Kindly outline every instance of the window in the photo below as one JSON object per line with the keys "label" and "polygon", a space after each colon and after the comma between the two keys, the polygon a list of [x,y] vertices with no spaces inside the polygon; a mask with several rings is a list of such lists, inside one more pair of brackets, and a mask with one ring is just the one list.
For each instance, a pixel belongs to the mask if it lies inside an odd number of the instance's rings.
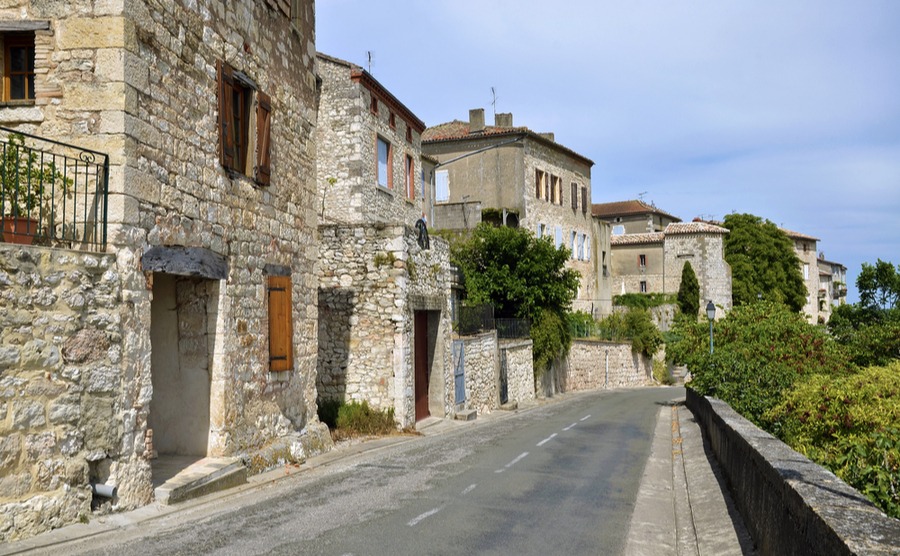
{"label": "window", "polygon": [[293,352],[291,285],[291,276],[269,276],[267,285],[268,297],[269,343],[269,370],[275,372],[293,370]]}
{"label": "window", "polygon": [[412,129],[411,127],[407,125],[406,130],[406,140],[408,143],[412,143],[413,141]]}
{"label": "window", "polygon": [[391,143],[379,136],[376,138],[377,148],[377,185],[388,189],[392,189],[392,161],[393,155]]}
{"label": "window", "polygon": [[581,186],[582,206],[582,214],[586,214],[588,210],[589,201],[588,196],[588,190],[586,186]]}
{"label": "window", "polygon": [[411,200],[415,198],[415,183],[414,162],[412,157],[406,154],[406,184],[407,198]]}
{"label": "window", "polygon": [[578,184],[572,181],[571,186],[571,207],[573,210],[578,208]]}
{"label": "window", "polygon": [[[267,186],[270,182],[270,170],[271,100],[266,94],[256,90],[256,85],[245,75],[223,62],[218,62],[218,95],[220,146],[220,163],[227,169],[254,178],[258,184]],[[249,155],[255,151],[255,159]]]}
{"label": "window", "polygon": [[577,252],[577,260],[584,260],[584,234],[578,234]]}
{"label": "window", "polygon": [[590,261],[591,257],[591,245],[589,237],[585,234],[584,237],[584,247],[585,259],[586,261]]}
{"label": "window", "polygon": [[562,229],[561,226],[556,226],[555,229],[555,241],[554,246],[558,249],[563,243]]}
{"label": "window", "polygon": [[378,102],[377,97],[376,98],[373,93],[373,95],[371,95],[370,105],[370,109],[373,114],[378,114]]}
{"label": "window", "polygon": [[624,235],[625,233],[625,229],[624,225],[617,225],[613,226],[611,231],[611,235],[617,236],[618,235]]}
{"label": "window", "polygon": [[646,255],[644,254],[640,254],[639,257],[639,267],[643,270],[646,266]]}
{"label": "window", "polygon": [[448,170],[437,170],[434,175],[435,179],[435,202],[445,202],[449,201],[449,175]]}
{"label": "window", "polygon": [[576,256],[576,247],[575,249],[576,241],[576,235],[578,234],[574,230],[571,232],[569,248],[571,253],[571,257],[574,259]]}
{"label": "window", "polygon": [[4,52],[3,101],[34,100],[35,78],[35,50],[33,33],[10,33],[3,36]]}
{"label": "window", "polygon": [[648,289],[647,288],[647,282],[645,281],[640,281],[640,293],[647,293]]}
{"label": "window", "polygon": [[396,129],[396,116],[394,112],[390,112],[389,115],[389,124],[392,129]]}
{"label": "window", "polygon": [[809,264],[804,264],[803,269],[804,280],[809,280],[810,266]]}
{"label": "window", "polygon": [[561,193],[561,179],[555,175],[551,175],[550,178],[551,191],[550,196],[550,200],[552,204],[562,204]]}
{"label": "window", "polygon": [[536,199],[546,199],[547,195],[546,186],[546,173],[539,169],[535,171],[535,195]]}

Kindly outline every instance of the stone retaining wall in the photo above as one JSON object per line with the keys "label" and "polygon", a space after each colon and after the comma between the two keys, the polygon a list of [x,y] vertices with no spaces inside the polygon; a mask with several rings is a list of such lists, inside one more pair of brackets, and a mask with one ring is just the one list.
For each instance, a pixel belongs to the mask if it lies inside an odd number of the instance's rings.
{"label": "stone retaining wall", "polygon": [[466,397],[465,408],[474,409],[480,414],[486,414],[499,407],[499,355],[496,331],[491,331],[476,335],[459,338],[464,344],[465,382]]}
{"label": "stone retaining wall", "polygon": [[75,521],[91,513],[91,492],[89,481],[117,475],[117,464],[111,458],[131,447],[122,445],[122,414],[134,415],[121,406],[123,340],[122,285],[114,256],[35,247],[24,248],[0,243],[0,477],[0,542],[23,538]]}
{"label": "stone retaining wall", "polygon": [[529,339],[500,339],[501,358],[505,357],[507,369],[507,392],[509,402],[523,402],[535,399],[535,390],[533,366],[533,342]]}
{"label": "stone retaining wall", "polygon": [[865,554],[896,554],[900,543],[900,522],[885,515],[860,494],[829,471],[811,461],[743,418],[723,401],[701,396],[687,388],[687,405],[695,415],[726,477],[736,504],[761,555],[819,554],[838,555]]}
{"label": "stone retaining wall", "polygon": [[642,386],[652,384],[652,364],[650,358],[632,352],[630,343],[616,343],[585,339],[573,341],[567,361],[566,372],[561,375],[562,391],[573,391]]}

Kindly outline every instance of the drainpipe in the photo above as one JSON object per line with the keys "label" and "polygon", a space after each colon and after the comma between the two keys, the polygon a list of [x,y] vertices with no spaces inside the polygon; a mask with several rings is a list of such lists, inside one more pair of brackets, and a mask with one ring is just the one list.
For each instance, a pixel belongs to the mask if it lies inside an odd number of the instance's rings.
{"label": "drainpipe", "polygon": [[117,487],[109,485],[102,483],[93,483],[93,481],[90,485],[94,495],[106,498],[115,498],[117,494]]}

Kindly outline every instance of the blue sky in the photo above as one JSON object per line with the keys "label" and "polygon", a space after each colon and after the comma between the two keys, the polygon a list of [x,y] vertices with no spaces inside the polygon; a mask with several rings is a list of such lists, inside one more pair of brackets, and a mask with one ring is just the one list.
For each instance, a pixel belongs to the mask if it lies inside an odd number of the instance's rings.
{"label": "blue sky", "polygon": [[787,228],[820,238],[819,251],[849,268],[852,301],[857,300],[853,283],[862,263],[882,258],[900,264],[900,0],[840,0],[680,0],[561,0],[554,2],[531,0],[318,0],[316,49],[367,67],[372,52],[371,73],[428,125],[467,118],[469,108],[483,108],[492,124],[492,86],[496,94],[496,112],[513,112],[514,123],[539,132],[554,131],[558,142],[593,160],[592,193],[593,203],[639,198],[687,220],[697,216],[719,219],[732,212],[750,212]]}

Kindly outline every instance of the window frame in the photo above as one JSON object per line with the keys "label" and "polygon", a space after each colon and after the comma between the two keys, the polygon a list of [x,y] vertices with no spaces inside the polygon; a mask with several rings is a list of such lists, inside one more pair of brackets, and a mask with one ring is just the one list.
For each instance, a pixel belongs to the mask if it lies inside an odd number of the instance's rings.
{"label": "window frame", "polygon": [[220,163],[228,172],[245,176],[253,180],[257,185],[266,186],[271,183],[271,152],[272,100],[248,78],[227,63],[219,60],[217,64],[218,125]]}
{"label": "window frame", "polygon": [[415,200],[415,165],[414,158],[407,153],[405,159],[406,173],[406,190],[408,200]]}
{"label": "window frame", "polygon": [[571,182],[570,188],[571,192],[571,208],[576,211],[578,207],[578,184],[575,182]]}
{"label": "window frame", "polygon": [[[380,135],[376,135],[376,186],[388,190],[393,190],[393,145],[389,140]],[[382,166],[381,153],[381,144],[386,146],[385,156],[386,160],[384,161],[385,169],[385,183],[382,183],[381,166]]]}
{"label": "window frame", "polygon": [[647,261],[646,254],[639,254],[638,257],[638,265],[641,270],[645,269]]}
{"label": "window frame", "polygon": [[[3,71],[2,96],[2,102],[11,103],[34,103],[35,97],[36,62],[35,57],[35,37],[33,32],[2,32],[4,64]],[[24,82],[25,96],[21,98],[11,98],[11,86],[13,75],[11,49],[23,47],[26,51],[26,70],[15,72],[16,76],[25,76]]]}
{"label": "window frame", "polygon": [[640,293],[648,293],[648,288],[647,281],[643,280],[639,282],[639,287]]}

